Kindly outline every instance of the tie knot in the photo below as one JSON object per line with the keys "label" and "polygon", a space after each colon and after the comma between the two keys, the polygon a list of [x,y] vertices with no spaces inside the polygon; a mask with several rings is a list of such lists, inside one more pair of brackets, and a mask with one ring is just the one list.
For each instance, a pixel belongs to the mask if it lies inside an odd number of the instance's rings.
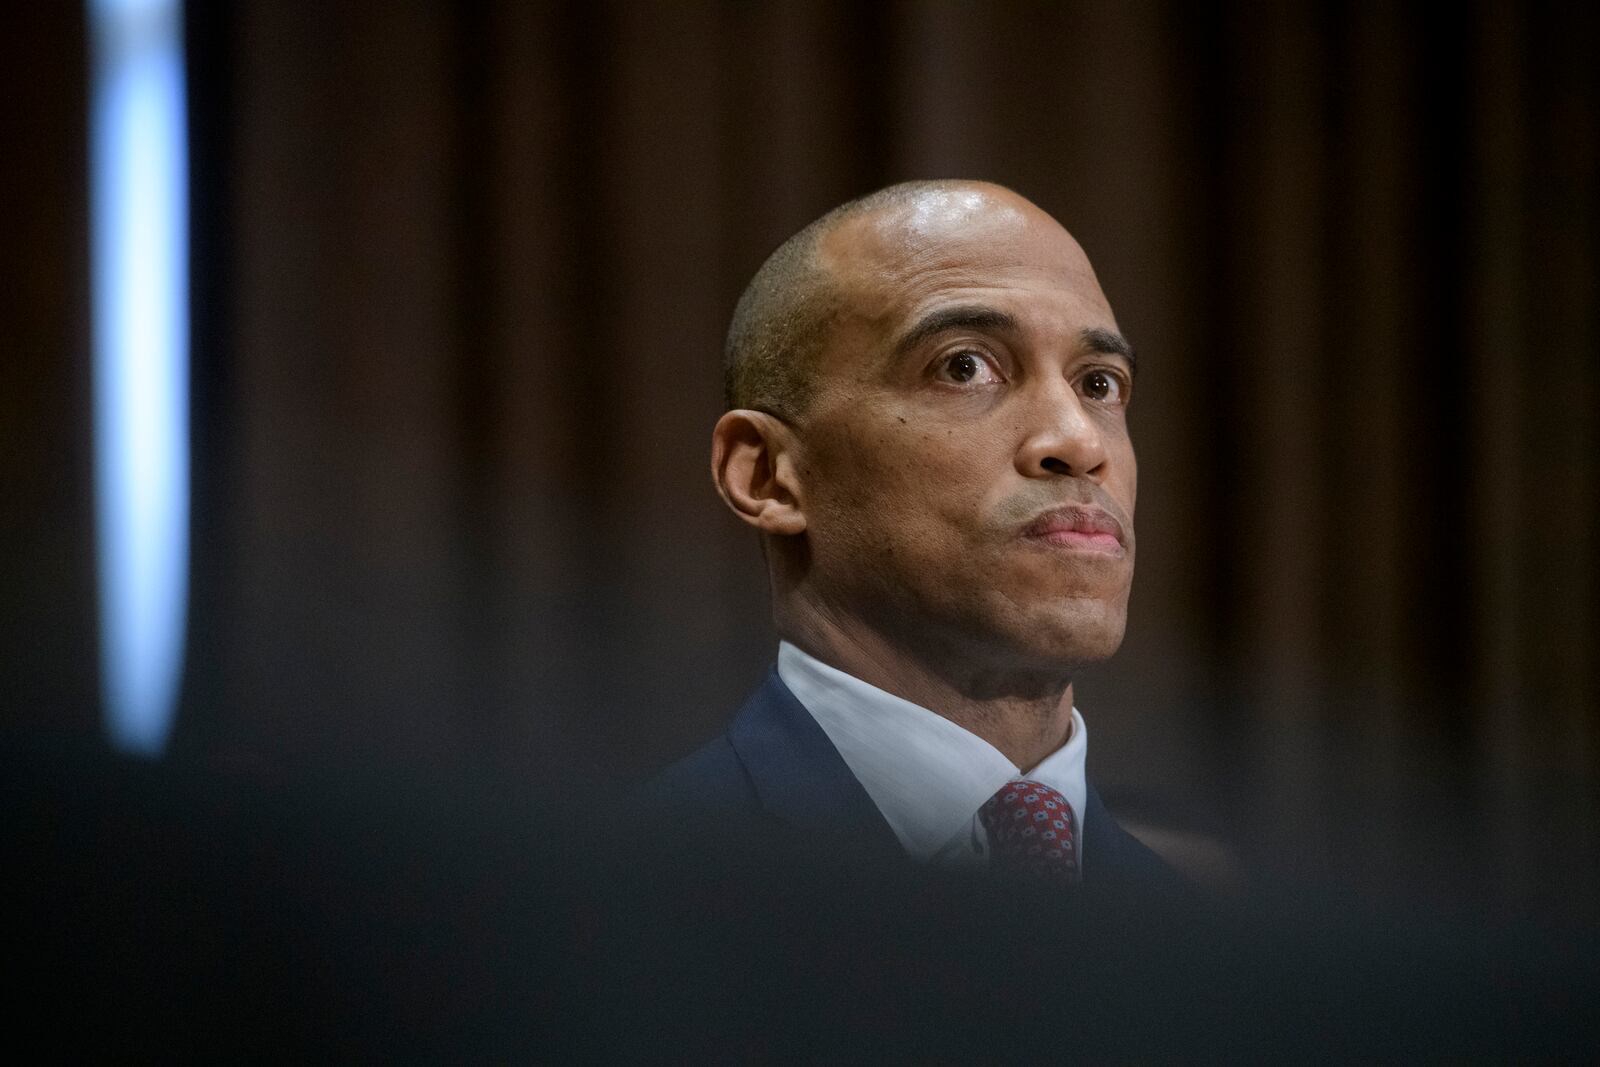
{"label": "tie knot", "polygon": [[1018,779],[1005,785],[979,809],[979,817],[987,833],[992,867],[997,870],[1064,883],[1075,883],[1079,878],[1076,820],[1070,804],[1060,792],[1039,782]]}

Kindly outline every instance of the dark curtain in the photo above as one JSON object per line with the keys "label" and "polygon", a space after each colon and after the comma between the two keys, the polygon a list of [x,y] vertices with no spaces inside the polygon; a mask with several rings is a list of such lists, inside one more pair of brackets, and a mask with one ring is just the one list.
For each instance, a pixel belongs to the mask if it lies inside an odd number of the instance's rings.
{"label": "dark curtain", "polygon": [[[189,677],[173,752],[263,768],[478,766],[551,783],[646,773],[718,730],[774,653],[758,546],[713,496],[705,457],[720,398],[720,338],[740,287],[777,242],[834,203],[899,178],[971,175],[1010,184],[1061,219],[1083,241],[1142,364],[1133,428],[1141,462],[1139,570],[1125,649],[1078,685],[1094,744],[1090,772],[1151,836],[1213,834],[1249,865],[1497,902],[1588,907],[1597,857],[1597,433],[1596,18],[1587,6],[1481,2],[1427,15],[1389,4],[979,4],[949,3],[244,3],[190,13],[196,217],[196,518]],[[21,140],[7,138],[6,192],[18,199],[6,317],[19,353],[4,369],[11,647],[23,649],[14,726],[93,730],[93,614],[87,467],[82,26],[57,13],[5,46]]]}

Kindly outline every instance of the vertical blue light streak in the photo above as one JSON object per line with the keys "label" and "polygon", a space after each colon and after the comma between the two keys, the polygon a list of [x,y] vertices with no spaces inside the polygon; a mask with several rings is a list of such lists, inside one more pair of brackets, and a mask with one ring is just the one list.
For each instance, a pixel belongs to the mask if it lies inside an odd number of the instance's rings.
{"label": "vertical blue light streak", "polygon": [[161,753],[174,718],[183,658],[188,583],[189,451],[188,163],[180,4],[175,0],[89,0],[93,74],[90,159],[95,477],[104,715],[111,741],[125,751],[152,756]]}

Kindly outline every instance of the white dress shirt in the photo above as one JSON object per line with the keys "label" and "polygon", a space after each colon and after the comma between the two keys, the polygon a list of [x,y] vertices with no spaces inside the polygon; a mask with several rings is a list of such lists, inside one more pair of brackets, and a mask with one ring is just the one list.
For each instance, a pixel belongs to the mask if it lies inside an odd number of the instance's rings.
{"label": "white dress shirt", "polygon": [[1068,741],[1025,774],[988,742],[936,713],[877,688],[820,661],[788,642],[780,643],[777,674],[819,724],[912,858],[942,866],[980,866],[987,863],[987,835],[977,810],[1008,782],[1026,777],[1062,792],[1072,806],[1078,830],[1079,864],[1083,863],[1081,829],[1086,797],[1085,763],[1087,740],[1085,723],[1074,706]]}

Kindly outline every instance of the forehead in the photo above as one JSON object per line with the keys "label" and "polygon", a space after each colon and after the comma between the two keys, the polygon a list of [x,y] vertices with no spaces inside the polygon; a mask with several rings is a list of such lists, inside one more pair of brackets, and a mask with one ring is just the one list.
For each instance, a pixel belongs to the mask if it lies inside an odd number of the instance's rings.
{"label": "forehead", "polygon": [[910,202],[845,221],[822,242],[819,253],[838,290],[842,326],[874,335],[889,335],[945,305],[984,302],[1010,314],[1028,329],[1077,333],[1086,328],[1116,329],[1115,319],[1082,248],[1055,220],[1030,203],[1004,190],[980,187],[925,194]]}

